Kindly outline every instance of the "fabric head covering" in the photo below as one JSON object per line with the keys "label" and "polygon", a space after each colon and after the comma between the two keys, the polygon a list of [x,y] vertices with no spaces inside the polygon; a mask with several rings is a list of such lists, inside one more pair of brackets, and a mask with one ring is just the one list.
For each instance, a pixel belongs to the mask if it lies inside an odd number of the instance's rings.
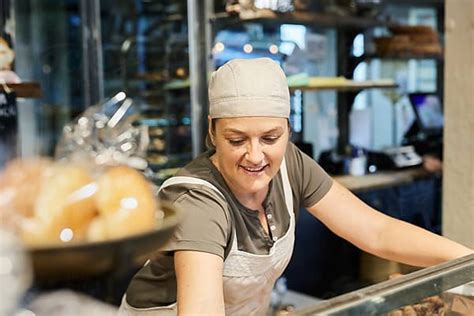
{"label": "fabric head covering", "polygon": [[222,66],[211,75],[209,86],[209,114],[212,119],[220,118],[260,116],[288,118],[290,113],[290,99],[288,85],[285,74],[278,64],[269,58],[259,58],[255,59],[233,59]]}

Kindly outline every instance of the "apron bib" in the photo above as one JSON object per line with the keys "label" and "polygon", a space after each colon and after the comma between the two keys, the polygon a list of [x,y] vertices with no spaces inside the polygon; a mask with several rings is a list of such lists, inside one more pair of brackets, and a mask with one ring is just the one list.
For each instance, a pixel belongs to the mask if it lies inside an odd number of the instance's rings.
{"label": "apron bib", "polygon": [[[285,234],[275,242],[267,255],[257,255],[238,250],[237,243],[237,237],[233,238],[231,249],[224,262],[223,282],[225,310],[226,315],[266,315],[269,308],[272,289],[276,281],[282,274],[289,262],[293,251],[295,223],[292,192],[287,173],[286,163],[284,158],[280,167],[287,211],[290,217],[289,227]],[[124,295],[118,315],[176,315],[177,308],[176,303],[169,306],[142,309],[133,307],[128,304]],[[204,185],[214,190],[223,196],[221,192],[212,184],[202,179],[178,176],[169,179],[163,183],[159,190],[170,185],[185,183]]]}

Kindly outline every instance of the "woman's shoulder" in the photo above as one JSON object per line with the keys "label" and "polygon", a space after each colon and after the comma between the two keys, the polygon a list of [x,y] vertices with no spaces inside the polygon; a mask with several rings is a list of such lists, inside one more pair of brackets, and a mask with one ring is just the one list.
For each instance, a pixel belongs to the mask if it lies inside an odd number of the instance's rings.
{"label": "woman's shoulder", "polygon": [[212,150],[209,150],[203,153],[202,153],[188,163],[175,174],[178,176],[187,176],[200,178],[204,179],[208,179],[211,175],[210,168],[211,163],[209,159],[213,152]]}
{"label": "woman's shoulder", "polygon": [[285,155],[285,159],[286,163],[289,168],[294,168],[299,169],[303,168],[305,164],[312,163],[317,163],[309,157],[302,151],[292,142],[290,141],[288,144]]}
{"label": "woman's shoulder", "polygon": [[287,164],[288,174],[292,187],[296,194],[301,198],[302,206],[307,207],[314,204],[322,198],[328,191],[332,184],[332,179],[319,165],[315,160],[301,150],[293,143],[289,142],[285,156]]}
{"label": "woman's shoulder", "polygon": [[197,177],[187,176],[176,176],[169,179],[172,183],[166,183],[160,188],[159,195],[160,199],[173,204],[187,204],[187,206],[194,204],[200,207],[206,207],[206,209],[214,209],[216,208],[227,209],[227,202],[220,190],[210,182]]}
{"label": "woman's shoulder", "polygon": [[197,157],[183,168],[173,177],[164,182],[160,188],[159,196],[162,200],[185,207],[189,209],[202,208],[211,212],[217,211],[222,212],[223,209],[227,213],[228,204],[220,188],[219,183],[211,169],[209,157],[209,151]]}
{"label": "woman's shoulder", "polygon": [[[194,230],[203,231],[208,231],[208,235],[215,231],[214,235],[219,235],[219,232],[231,232],[232,218],[229,209],[229,205],[221,193],[216,188],[211,185],[203,183],[200,178],[177,176],[170,179],[174,180],[179,179],[171,184],[161,188],[159,192],[159,198],[163,201],[173,204],[177,208],[181,210],[183,215],[180,226],[191,234],[184,239],[190,240],[199,239],[200,233],[197,232],[193,233]],[[193,180],[201,180],[195,183]]]}

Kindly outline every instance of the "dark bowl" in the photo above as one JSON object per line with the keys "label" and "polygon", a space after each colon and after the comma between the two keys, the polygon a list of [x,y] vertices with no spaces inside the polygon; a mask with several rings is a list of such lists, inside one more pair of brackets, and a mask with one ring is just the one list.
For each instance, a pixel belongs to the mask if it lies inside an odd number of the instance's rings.
{"label": "dark bowl", "polygon": [[132,267],[142,265],[145,261],[162,247],[169,240],[179,221],[180,217],[180,213],[175,207],[168,205],[162,205],[162,209],[164,213],[163,221],[159,227],[152,231],[122,238],[105,241],[53,246],[38,248],[30,248],[28,251],[32,261],[34,276],[36,282],[82,279],[107,273],[118,274],[122,271],[126,271]]}

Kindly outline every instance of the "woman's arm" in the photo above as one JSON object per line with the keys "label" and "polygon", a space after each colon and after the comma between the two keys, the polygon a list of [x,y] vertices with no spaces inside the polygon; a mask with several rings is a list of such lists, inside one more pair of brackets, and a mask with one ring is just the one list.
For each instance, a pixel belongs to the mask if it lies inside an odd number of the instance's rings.
{"label": "woman's arm", "polygon": [[174,256],[177,282],[177,291],[178,315],[225,315],[223,292],[223,259],[216,255],[208,253],[195,251],[177,251]]}
{"label": "woman's arm", "polygon": [[362,249],[377,256],[403,263],[423,267],[433,265],[472,253],[474,251],[459,244],[410,224],[390,217],[373,209],[360,200],[335,180],[330,190],[318,203],[307,209],[310,213],[323,222],[331,231]]}

